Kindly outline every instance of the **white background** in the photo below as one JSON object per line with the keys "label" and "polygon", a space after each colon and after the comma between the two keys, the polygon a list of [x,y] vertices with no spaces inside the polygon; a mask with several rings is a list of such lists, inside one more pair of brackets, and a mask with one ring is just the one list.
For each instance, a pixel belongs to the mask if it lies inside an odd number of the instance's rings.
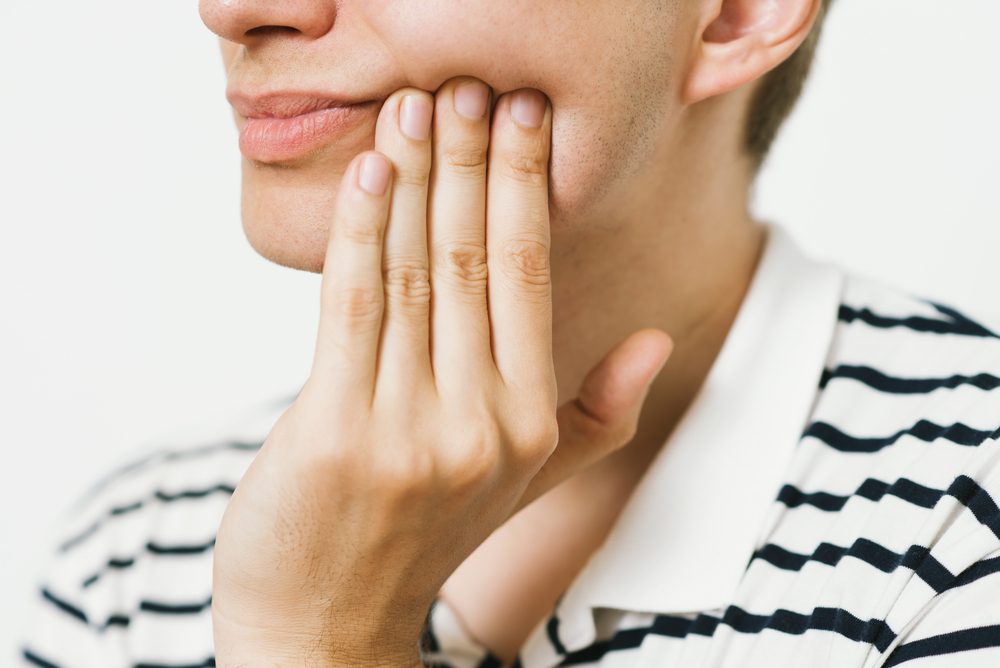
{"label": "white background", "polygon": [[[3,0],[0,9],[0,305],[0,666],[9,662],[19,610],[30,595],[47,529],[71,499],[128,452],[216,432],[257,404],[295,390],[306,376],[314,339],[319,277],[278,267],[257,256],[244,239],[238,217],[239,160],[215,38],[200,24],[195,2],[45,2]],[[1000,39],[1000,3],[994,0],[836,0],[806,95],[784,132],[757,189],[755,211],[790,228],[807,251],[972,311],[1000,313],[1000,196]]]}

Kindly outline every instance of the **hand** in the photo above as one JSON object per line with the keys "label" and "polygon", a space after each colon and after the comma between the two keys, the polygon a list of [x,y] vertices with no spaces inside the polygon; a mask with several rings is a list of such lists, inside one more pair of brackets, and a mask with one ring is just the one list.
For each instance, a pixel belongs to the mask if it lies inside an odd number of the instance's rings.
{"label": "hand", "polygon": [[543,94],[529,89],[501,96],[492,112],[488,87],[463,76],[446,82],[434,95],[408,87],[385,101],[376,126],[376,149],[357,156],[343,176],[333,214],[321,288],[321,316],[312,370],[294,404],[280,417],[232,496],[219,528],[214,554],[213,615],[217,665],[419,666],[417,644],[430,602],[455,568],[506,519],[553,486],[631,440],[648,386],[671,352],[672,340],[659,330],[639,330],[610,352],[588,375],[577,398],[558,409],[552,350],[548,173],[552,112]]}

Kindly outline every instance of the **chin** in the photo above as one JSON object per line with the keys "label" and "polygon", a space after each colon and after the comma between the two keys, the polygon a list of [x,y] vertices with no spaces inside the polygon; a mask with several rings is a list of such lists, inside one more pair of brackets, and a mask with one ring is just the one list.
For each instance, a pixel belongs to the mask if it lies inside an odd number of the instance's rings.
{"label": "chin", "polygon": [[285,168],[254,164],[244,160],[241,204],[241,215],[244,234],[254,250],[266,259],[283,266],[321,274],[323,268],[330,225],[333,219],[338,186],[347,165],[327,163],[311,169]]}

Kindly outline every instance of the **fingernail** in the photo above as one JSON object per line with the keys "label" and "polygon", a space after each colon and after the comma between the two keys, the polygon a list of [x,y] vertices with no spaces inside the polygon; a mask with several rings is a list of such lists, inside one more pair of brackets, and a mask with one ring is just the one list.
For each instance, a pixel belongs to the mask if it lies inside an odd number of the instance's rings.
{"label": "fingernail", "polygon": [[546,107],[546,101],[541,92],[533,89],[522,89],[512,94],[511,107],[511,116],[519,125],[529,128],[540,128],[544,118]]}
{"label": "fingernail", "polygon": [[401,103],[399,121],[401,131],[407,136],[416,140],[424,140],[429,139],[433,108],[430,100],[423,96],[411,95],[405,95]]}
{"label": "fingernail", "polygon": [[457,86],[454,92],[454,108],[462,116],[474,120],[482,119],[486,112],[488,101],[488,87],[480,81],[468,81]]}
{"label": "fingernail", "polygon": [[380,196],[385,193],[389,181],[390,169],[388,161],[382,156],[378,154],[366,154],[363,159],[359,169],[358,182],[361,188],[373,195]]}

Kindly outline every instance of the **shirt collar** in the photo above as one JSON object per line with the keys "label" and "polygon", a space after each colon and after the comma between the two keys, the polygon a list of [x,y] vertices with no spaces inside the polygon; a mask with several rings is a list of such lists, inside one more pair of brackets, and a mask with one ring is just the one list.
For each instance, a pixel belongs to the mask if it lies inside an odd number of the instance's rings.
{"label": "shirt collar", "polygon": [[[747,565],[794,450],[809,417],[836,324],[844,274],[837,266],[807,257],[784,229],[773,223],[765,223],[767,237],[762,256],[728,335],[697,396],[643,476],[602,546],[597,550],[559,602],[558,640],[571,652],[595,641],[592,609],[604,607],[637,612],[680,613],[717,609],[729,604]],[[535,634],[538,650],[552,632],[552,623],[539,625]]]}

